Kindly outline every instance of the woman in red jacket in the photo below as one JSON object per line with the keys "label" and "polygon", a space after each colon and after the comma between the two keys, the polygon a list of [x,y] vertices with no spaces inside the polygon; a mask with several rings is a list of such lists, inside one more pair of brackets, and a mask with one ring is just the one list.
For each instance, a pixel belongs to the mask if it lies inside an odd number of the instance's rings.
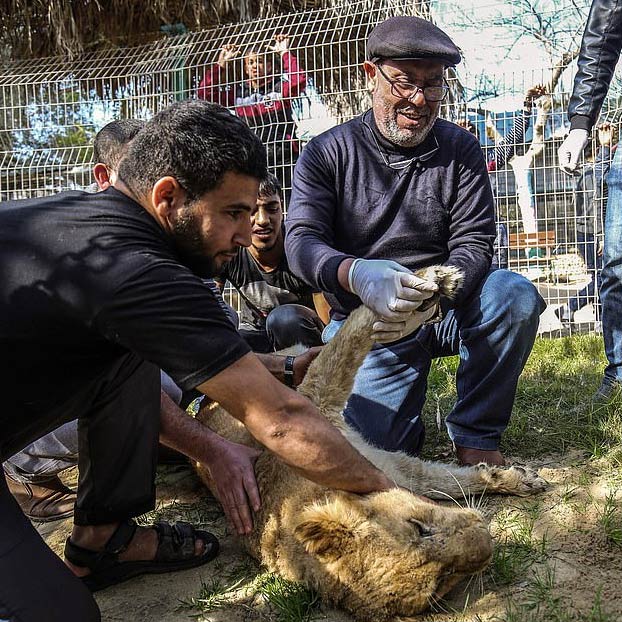
{"label": "woman in red jacket", "polygon": [[[297,58],[289,51],[290,37],[285,34],[277,34],[274,39],[274,44],[268,47],[268,53],[255,48],[247,52],[243,60],[245,77],[241,80],[236,80],[235,74],[229,71],[234,60],[240,56],[240,47],[229,43],[221,49],[217,62],[209,67],[198,89],[198,97],[232,109],[249,124],[260,137],[267,149],[269,166],[274,169],[283,185],[289,187],[291,178],[291,166],[298,157],[298,144],[295,138],[295,124],[292,117],[291,104],[293,99],[299,96],[306,86],[306,76],[299,66]],[[272,60],[278,53],[280,57],[280,66]]]}

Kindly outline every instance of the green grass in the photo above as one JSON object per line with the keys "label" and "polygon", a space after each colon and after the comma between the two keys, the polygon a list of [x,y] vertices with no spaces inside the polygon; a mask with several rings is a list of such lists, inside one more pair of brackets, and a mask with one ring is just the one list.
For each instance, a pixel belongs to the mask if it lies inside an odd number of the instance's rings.
{"label": "green grass", "polygon": [[[594,405],[590,398],[599,386],[606,361],[601,336],[581,335],[556,339],[537,339],[518,386],[511,422],[504,435],[501,450],[508,455],[531,459],[553,454],[563,454],[572,449],[584,452],[581,472],[560,491],[560,503],[574,503],[575,494],[580,496],[577,502],[591,505],[593,500],[581,501],[581,494],[598,476],[611,478],[610,489],[619,489],[622,481],[619,468],[622,464],[622,399],[617,398],[604,405]],[[614,622],[615,617],[603,609],[599,590],[590,608],[577,611],[556,586],[547,534],[535,535],[534,527],[543,510],[535,498],[497,512],[495,519],[496,542],[491,564],[484,576],[486,584],[496,591],[510,595],[500,622]],[[438,413],[449,415],[456,398],[455,375],[459,361],[458,356],[433,361],[429,379],[428,398],[424,412],[427,436],[424,452],[427,458],[451,455],[451,445],[444,425],[437,426]],[[600,529],[609,547],[622,547],[622,509],[613,492],[600,505],[596,528]]]}
{"label": "green grass", "polygon": [[622,547],[622,510],[619,506],[617,501],[615,492],[611,491],[605,499],[598,521],[603,530],[607,543],[617,547]]}
{"label": "green grass", "polygon": [[307,622],[311,619],[319,604],[319,596],[301,584],[285,580],[279,576],[271,573],[259,576],[255,584],[257,593],[261,595],[276,611],[278,622]]}
{"label": "green grass", "polygon": [[511,508],[499,512],[496,517],[496,531],[505,534],[496,542],[491,564],[485,574],[496,587],[508,585],[525,576],[526,572],[535,564],[547,560],[547,547],[548,543],[546,533],[539,537],[534,536],[534,528],[541,510],[537,500],[521,511]]}
{"label": "green grass", "polygon": [[225,571],[219,559],[214,562],[214,568],[218,576],[207,581],[201,581],[201,586],[197,595],[189,598],[180,600],[179,609],[188,611],[192,617],[198,617],[230,605],[237,596],[246,597],[249,587],[258,571],[258,566],[249,559]]}
{"label": "green grass", "polygon": [[300,583],[288,581],[273,573],[259,573],[256,565],[250,560],[224,573],[222,567],[215,567],[218,578],[202,581],[198,594],[187,599],[180,600],[179,609],[187,611],[191,617],[199,617],[217,610],[232,606],[235,602],[248,606],[249,601],[258,597],[268,604],[272,614],[265,618],[279,622],[310,622],[319,605],[319,596]]}
{"label": "green grass", "polygon": [[526,585],[524,598],[519,602],[512,599],[508,600],[505,615],[493,619],[499,622],[617,622],[617,616],[604,610],[601,598],[601,589],[597,590],[590,609],[585,612],[577,611],[567,599],[555,593],[555,569],[548,565],[544,565],[541,569],[533,573]]}
{"label": "green grass", "polygon": [[[556,339],[538,338],[519,382],[512,418],[503,438],[501,450],[508,454],[531,458],[575,448],[586,451],[593,458],[607,458],[618,465],[622,464],[622,399],[603,406],[593,406],[589,398],[599,386],[606,361],[601,337],[593,335],[578,335]],[[459,361],[457,356],[434,361],[430,372],[428,397],[424,413],[427,437],[425,457],[433,457],[451,448],[444,425],[437,427],[437,413],[449,414],[456,398],[455,375]]]}
{"label": "green grass", "polygon": [[240,587],[242,582],[240,581],[228,585],[224,583],[219,579],[212,579],[206,582],[202,581],[198,595],[184,600],[180,600],[180,609],[187,609],[196,610],[196,616],[212,612],[225,606],[230,604],[234,591]]}

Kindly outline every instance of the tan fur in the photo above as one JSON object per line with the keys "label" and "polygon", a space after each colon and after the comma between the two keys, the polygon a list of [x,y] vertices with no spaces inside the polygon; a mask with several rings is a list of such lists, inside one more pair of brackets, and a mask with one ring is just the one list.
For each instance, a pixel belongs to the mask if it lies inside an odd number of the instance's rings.
{"label": "tan fur", "polygon": [[[254,530],[245,540],[246,550],[270,570],[294,581],[301,581],[317,590],[324,599],[348,611],[360,620],[380,622],[414,615],[428,608],[433,600],[443,595],[461,579],[486,567],[492,555],[492,541],[482,516],[474,510],[427,504],[403,489],[362,496],[326,489],[303,478],[265,450],[257,461],[255,469],[263,506],[254,518]],[[358,450],[399,484],[415,492],[438,498],[455,497],[482,492],[495,492],[524,495],[543,489],[546,484],[535,472],[520,468],[503,469],[484,465],[466,468],[425,462],[400,452],[390,453],[371,446],[357,433],[345,426],[341,412],[352,388],[355,373],[372,345],[371,330],[375,315],[362,306],[352,313],[335,338],[326,346],[311,366],[299,391],[311,399],[325,417],[335,424]],[[198,418],[219,434],[237,442],[258,446],[242,425],[216,405],[202,410]],[[453,269],[434,267],[426,274],[440,283],[443,294],[452,293],[460,283],[461,275]],[[197,464],[198,473],[209,487],[209,472]]]}

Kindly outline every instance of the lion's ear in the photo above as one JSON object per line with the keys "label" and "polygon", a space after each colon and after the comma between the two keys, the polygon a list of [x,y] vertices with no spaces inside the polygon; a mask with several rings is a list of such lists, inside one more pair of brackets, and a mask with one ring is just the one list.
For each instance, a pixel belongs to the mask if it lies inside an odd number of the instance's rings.
{"label": "lion's ear", "polygon": [[348,542],[352,539],[352,533],[343,524],[334,521],[320,520],[308,520],[297,526],[294,532],[296,537],[303,545],[308,553],[318,557],[321,561],[333,561],[339,558],[347,547]]}
{"label": "lion's ear", "polygon": [[354,538],[355,527],[361,518],[353,516],[352,509],[343,503],[331,503],[331,504],[309,508],[302,515],[300,524],[294,529],[294,534],[298,541],[302,543],[308,553],[313,555],[326,562],[333,561],[339,558],[350,548],[350,544]]}

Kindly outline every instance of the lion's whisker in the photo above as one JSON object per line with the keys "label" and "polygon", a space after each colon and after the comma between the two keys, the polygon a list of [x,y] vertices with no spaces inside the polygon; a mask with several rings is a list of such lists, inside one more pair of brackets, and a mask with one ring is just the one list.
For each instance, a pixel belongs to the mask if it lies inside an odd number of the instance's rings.
{"label": "lion's whisker", "polygon": [[432,493],[443,496],[452,501],[460,508],[462,509],[463,507],[453,496],[443,491],[435,489],[430,489],[423,494],[427,494]]}
{"label": "lion's whisker", "polygon": [[467,507],[471,507],[469,505],[469,500],[462,485],[455,475],[453,473],[449,472],[450,476],[451,476],[458,486],[462,494],[465,501]]}
{"label": "lion's whisker", "polygon": [[484,506],[486,502],[485,495],[487,490],[487,486],[485,486],[481,492],[474,508],[479,512],[483,505]]}

